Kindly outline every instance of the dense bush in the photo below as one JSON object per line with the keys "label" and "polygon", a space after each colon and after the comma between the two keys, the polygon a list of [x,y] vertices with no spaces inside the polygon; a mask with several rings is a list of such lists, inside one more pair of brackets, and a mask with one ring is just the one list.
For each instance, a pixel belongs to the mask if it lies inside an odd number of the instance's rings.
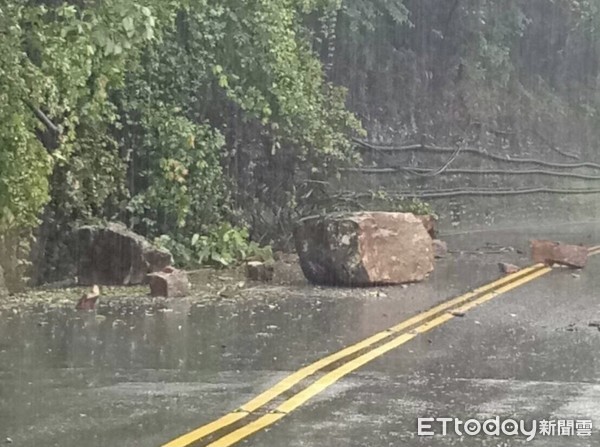
{"label": "dense bush", "polygon": [[[250,1],[219,0],[191,2],[145,0],[133,1],[75,2],[1,0],[0,5],[0,171],[0,232],[36,226],[43,206],[52,198],[44,213],[43,254],[46,260],[60,258],[68,228],[82,220],[120,219],[151,238],[165,234],[178,241],[188,241],[196,234],[210,238],[210,232],[228,220],[246,226],[254,208],[261,208],[276,217],[293,217],[297,183],[313,177],[327,175],[337,162],[351,158],[353,150],[348,136],[360,127],[354,117],[344,109],[345,92],[325,81],[320,61],[312,48],[306,17],[338,9],[338,2],[323,0],[292,2],[288,0]],[[264,170],[285,163],[279,177],[265,175]]]}

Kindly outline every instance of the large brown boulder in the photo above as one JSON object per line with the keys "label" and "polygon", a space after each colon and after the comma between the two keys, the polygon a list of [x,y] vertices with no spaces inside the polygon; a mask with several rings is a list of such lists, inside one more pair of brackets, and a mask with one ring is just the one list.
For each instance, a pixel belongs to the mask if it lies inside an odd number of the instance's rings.
{"label": "large brown boulder", "polygon": [[112,224],[105,226],[84,226],[75,231],[77,254],[78,282],[82,285],[134,285],[146,283],[148,273],[159,271],[173,263],[171,254],[166,250],[155,247],[143,237],[131,231],[121,224]]}
{"label": "large brown boulder", "polygon": [[420,219],[409,213],[361,212],[334,214],[304,218],[298,224],[295,230],[295,242],[302,269],[307,279],[315,284],[328,285],[363,286],[408,283],[424,280],[434,267],[434,255],[432,245],[432,240]]}
{"label": "large brown boulder", "polygon": [[533,240],[531,243],[531,250],[533,262],[543,263],[549,265],[556,264],[563,265],[575,268],[585,268],[588,258],[588,249],[584,246],[564,244],[559,242],[555,242],[546,240]]}

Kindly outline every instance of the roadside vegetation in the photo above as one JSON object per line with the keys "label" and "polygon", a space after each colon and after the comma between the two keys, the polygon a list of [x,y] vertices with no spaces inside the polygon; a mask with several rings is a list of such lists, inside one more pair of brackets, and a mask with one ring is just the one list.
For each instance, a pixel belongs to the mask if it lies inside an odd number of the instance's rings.
{"label": "roadside vegetation", "polygon": [[[22,278],[33,262],[33,282],[62,279],[67,272],[71,228],[86,222],[120,221],[173,252],[180,266],[228,266],[247,258],[269,259],[270,245],[289,246],[292,225],[299,216],[325,210],[352,210],[366,207],[347,195],[333,201],[330,184],[339,176],[339,169],[357,164],[361,157],[355,141],[379,139],[457,141],[483,129],[506,133],[509,146],[545,141],[549,152],[563,151],[564,135],[554,130],[577,121],[573,131],[582,146],[594,139],[594,133],[579,131],[597,122],[600,96],[596,90],[600,63],[598,32],[600,1],[498,1],[368,0],[213,0],[191,1],[151,0],[60,1],[56,0],[0,0],[0,261],[7,277]],[[421,200],[398,200],[375,186],[370,208],[433,213]],[[551,40],[546,31],[551,18]]]}

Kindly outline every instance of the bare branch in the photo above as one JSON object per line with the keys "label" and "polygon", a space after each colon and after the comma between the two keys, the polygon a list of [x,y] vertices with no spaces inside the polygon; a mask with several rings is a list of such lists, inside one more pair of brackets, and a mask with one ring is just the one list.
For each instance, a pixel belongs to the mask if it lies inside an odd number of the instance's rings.
{"label": "bare branch", "polygon": [[[551,171],[539,169],[523,170],[481,169],[447,169],[435,175],[528,175],[536,175],[551,176],[569,178],[574,178],[588,180],[600,180],[600,176],[587,175],[574,173]],[[340,169],[340,172],[351,172],[377,175],[382,174],[390,174],[403,172],[411,174],[422,175],[436,171],[431,168],[415,168],[400,166],[399,167],[349,168]]]}
{"label": "bare branch", "polygon": [[62,133],[60,128],[52,122],[52,120],[40,109],[27,100],[23,99],[24,103],[29,107],[36,117],[40,121],[44,124],[46,128],[58,136]]}
{"label": "bare branch", "polygon": [[[557,163],[549,162],[537,159],[521,158],[514,158],[504,157],[492,154],[473,148],[465,148],[461,149],[462,154],[468,153],[498,161],[510,163],[533,164],[560,169],[567,169],[587,167],[596,169],[600,169],[600,164],[590,162],[572,163]],[[442,147],[418,144],[403,146],[383,146],[375,145],[355,139],[354,141],[360,146],[368,150],[387,153],[409,152],[418,150],[431,152],[446,153],[454,153],[455,149],[447,147]]]}

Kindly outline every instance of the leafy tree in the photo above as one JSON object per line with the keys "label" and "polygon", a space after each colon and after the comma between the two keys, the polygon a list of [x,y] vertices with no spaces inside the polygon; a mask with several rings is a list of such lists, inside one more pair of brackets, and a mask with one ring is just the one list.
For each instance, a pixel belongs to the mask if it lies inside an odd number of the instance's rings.
{"label": "leafy tree", "polygon": [[[277,0],[240,2],[231,0],[207,0],[198,2],[146,1],[61,2],[53,1],[0,0],[0,33],[8,38],[0,43],[0,129],[0,168],[7,173],[0,181],[0,233],[35,227],[43,206],[51,199],[45,211],[41,245],[47,262],[63,258],[70,226],[80,220],[121,218],[150,237],[167,233],[184,241],[196,234],[204,234],[229,219],[244,225],[253,223],[249,217],[267,212],[289,222],[296,211],[299,189],[307,180],[327,177],[336,163],[354,157],[349,135],[360,128],[357,120],[344,108],[345,92],[325,81],[321,64],[312,47],[306,17],[341,7],[337,0],[303,1]],[[270,178],[265,170],[272,169],[278,174]]]}

